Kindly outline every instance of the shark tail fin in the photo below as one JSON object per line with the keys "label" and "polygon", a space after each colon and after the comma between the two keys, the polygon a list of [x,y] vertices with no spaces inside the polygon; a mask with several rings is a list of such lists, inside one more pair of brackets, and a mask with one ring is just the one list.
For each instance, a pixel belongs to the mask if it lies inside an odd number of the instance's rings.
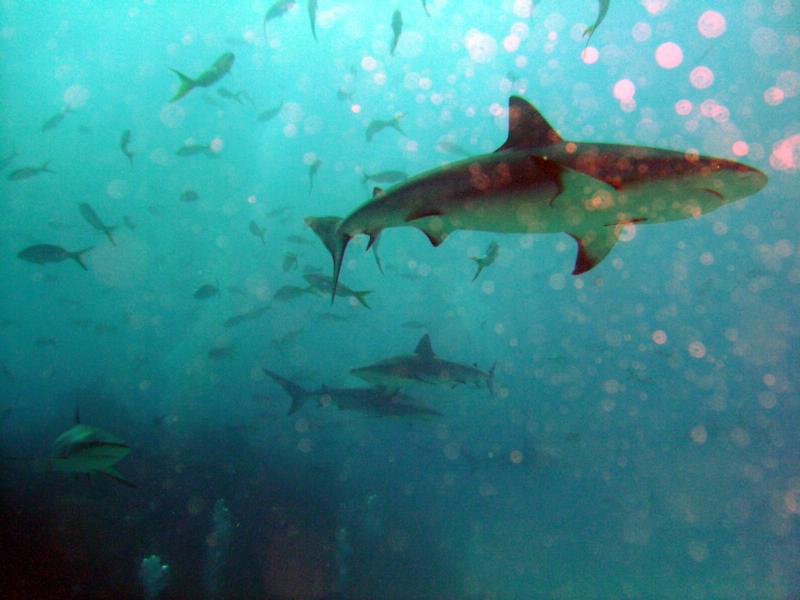
{"label": "shark tail fin", "polygon": [[491,395],[494,396],[494,379],[496,367],[496,361],[489,370],[487,378],[487,386],[489,390]]}
{"label": "shark tail fin", "polygon": [[333,281],[331,303],[335,298],[344,254],[351,237],[338,231],[338,227],[342,220],[340,217],[306,217],[305,222],[316,234],[322,241],[325,246],[329,251],[333,260]]}
{"label": "shark tail fin", "polygon": [[572,275],[577,275],[581,274],[593,268],[607,256],[617,241],[619,234],[619,228],[612,226],[605,227],[577,233],[569,233],[578,243],[578,254]]}
{"label": "shark tail fin", "polygon": [[92,250],[93,246],[74,252],[70,253],[70,257],[78,263],[83,269],[88,271],[88,269],[82,258],[83,254]]}
{"label": "shark tail fin", "polygon": [[176,94],[169,102],[174,102],[178,100],[190,92],[195,86],[195,82],[191,78],[184,74],[174,69],[170,69],[179,77],[180,81],[180,86]]}
{"label": "shark tail fin", "polygon": [[474,282],[478,277],[486,266],[486,263],[484,259],[480,257],[471,257],[472,260],[476,262],[477,266],[477,270],[471,281]]}
{"label": "shark tail fin", "polygon": [[365,290],[361,291],[353,291],[353,294],[357,301],[366,308],[370,309],[371,308],[367,303],[365,299],[366,295],[370,294],[373,290]]}
{"label": "shark tail fin", "polygon": [[270,377],[284,389],[291,398],[292,402],[287,415],[291,415],[297,412],[304,404],[309,397],[309,393],[299,385],[265,368],[261,369]]}
{"label": "shark tail fin", "polygon": [[138,486],[136,484],[126,478],[120,473],[112,467],[108,467],[106,468],[95,472],[100,473],[122,484],[132,488],[136,488]]}
{"label": "shark tail fin", "polygon": [[109,239],[113,246],[117,245],[113,237],[112,236],[113,231],[117,229],[117,226],[108,226],[104,228],[104,232],[108,239]]}

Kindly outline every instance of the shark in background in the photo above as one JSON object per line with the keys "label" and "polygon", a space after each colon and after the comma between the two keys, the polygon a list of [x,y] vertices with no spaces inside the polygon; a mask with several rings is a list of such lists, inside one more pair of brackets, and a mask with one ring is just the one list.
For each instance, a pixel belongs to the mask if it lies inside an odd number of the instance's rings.
{"label": "shark in background", "polygon": [[495,152],[460,161],[421,174],[388,189],[375,188],[372,198],[345,217],[306,217],[306,222],[323,242],[333,258],[334,295],[346,247],[352,238],[361,234],[369,235],[368,249],[374,246],[384,228],[412,226],[423,232],[434,247],[440,245],[452,231],[461,229],[503,233],[567,233],[577,241],[578,249],[573,275],[585,273],[601,262],[613,248],[625,224],[653,224],[695,218],[760,191],[768,182],[765,173],[736,161],[648,147],[564,140],[537,110],[521,97],[511,96],[508,109],[509,131],[507,140]]}

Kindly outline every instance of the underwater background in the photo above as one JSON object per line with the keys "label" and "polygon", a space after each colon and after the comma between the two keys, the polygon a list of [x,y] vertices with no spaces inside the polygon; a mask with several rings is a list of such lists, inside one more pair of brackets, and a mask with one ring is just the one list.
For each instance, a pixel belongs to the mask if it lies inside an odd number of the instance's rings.
{"label": "underwater background", "polygon": [[[5,598],[686,598],[796,599],[800,593],[800,470],[798,184],[800,165],[800,4],[795,0],[515,0],[278,1],[0,1],[0,564],[0,593]],[[345,215],[399,179],[493,151],[507,139],[509,96],[522,96],[566,139],[665,148],[733,159],[762,170],[770,180],[761,192],[698,218],[650,226],[629,224],[607,258],[584,275],[572,276],[577,244],[568,235],[456,231],[438,248],[413,228],[392,228],[381,236],[382,275],[364,239],[353,240],[340,282],[366,296],[331,295],[313,276],[330,276],[331,256],[303,220],[310,215]],[[427,410],[401,415],[339,408],[324,388],[368,387],[349,370],[412,352],[426,332],[437,356],[493,374],[492,386],[414,384],[402,390]],[[131,449],[113,468],[122,478],[59,471],[53,442],[77,423],[113,435],[98,443]],[[38,243],[84,253],[44,264],[19,255]],[[317,393],[288,416],[292,398],[263,368]],[[172,70],[219,79],[172,102],[181,82]],[[477,261],[494,241],[498,255],[475,279]],[[236,57],[228,72],[211,66],[228,51]]]}

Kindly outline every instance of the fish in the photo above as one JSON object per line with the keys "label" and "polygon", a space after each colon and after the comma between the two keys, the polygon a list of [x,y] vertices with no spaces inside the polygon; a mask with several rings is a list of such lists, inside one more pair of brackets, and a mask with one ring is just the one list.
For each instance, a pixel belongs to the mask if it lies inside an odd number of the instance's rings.
{"label": "fish", "polygon": [[282,16],[296,5],[296,0],[277,0],[267,11],[264,16],[262,26],[265,38],[267,37],[266,28],[268,21]]}
{"label": "fish", "polygon": [[482,257],[471,257],[471,259],[477,263],[477,270],[472,280],[474,282],[483,270],[494,262],[497,258],[499,247],[495,241],[492,241],[487,248],[486,255]]}
{"label": "fish", "polygon": [[406,135],[398,123],[404,117],[404,113],[400,113],[391,119],[385,120],[372,120],[365,131],[366,141],[370,142],[377,133],[388,127],[393,128],[403,135]]}
{"label": "fish", "polygon": [[215,62],[212,67],[200,74],[197,78],[193,79],[177,70],[171,69],[180,79],[180,86],[177,92],[169,102],[175,102],[186,95],[196,87],[209,87],[224,77],[229,72],[235,61],[235,55],[231,52],[226,52],[219,57]]}
{"label": "fish", "polygon": [[212,284],[204,284],[195,291],[193,295],[194,298],[200,300],[205,300],[215,296],[219,293],[219,287]]}
{"label": "fish", "polygon": [[82,259],[82,255],[94,248],[88,247],[74,252],[66,250],[60,246],[48,244],[35,244],[24,249],[17,254],[18,258],[30,262],[41,264],[53,262],[60,262],[69,259],[75,260],[84,270],[88,270]]}
{"label": "fish", "polygon": [[116,243],[112,236],[112,232],[118,227],[114,226],[109,226],[105,225],[91,206],[87,203],[84,202],[79,204],[79,210],[84,220],[97,230],[103,232],[111,242],[116,247]]}
{"label": "fish", "polygon": [[230,358],[234,356],[236,352],[235,347],[236,346],[230,345],[226,346],[216,346],[208,351],[207,355],[209,359],[216,360],[220,360],[226,358]]}
{"label": "fish", "polygon": [[284,259],[282,264],[282,268],[283,272],[287,272],[292,271],[297,269],[298,265],[298,258],[296,254],[290,252],[285,254]]}
{"label": "fish", "polygon": [[341,410],[349,410],[361,412],[374,416],[383,417],[393,416],[397,417],[408,416],[442,416],[439,411],[417,404],[415,399],[402,393],[390,393],[377,387],[335,388],[324,386],[315,390],[306,390],[296,383],[268,369],[263,368],[264,373],[274,380],[291,397],[291,403],[286,416],[294,415],[310,400],[316,400],[320,405],[333,404]]}
{"label": "fish", "polygon": [[[334,282],[332,278],[324,275],[310,273],[306,273],[303,277],[309,284],[311,290],[321,293],[327,293],[331,292]],[[372,293],[372,290],[367,290],[359,291],[353,290],[340,283],[339,286],[340,295],[344,297],[350,296],[355,298],[358,302],[366,308],[370,308],[365,299],[366,295]]]}
{"label": "fish", "polygon": [[224,98],[233,100],[240,104],[244,104],[243,103],[241,98],[243,97],[252,104],[252,100],[246,90],[241,90],[238,92],[234,92],[224,87],[217,88],[217,93]]}
{"label": "fish", "polygon": [[192,202],[198,200],[199,196],[197,192],[188,188],[187,190],[183,191],[179,197],[179,201],[187,203]]}
{"label": "fish", "polygon": [[262,228],[252,219],[249,224],[249,230],[253,235],[257,237],[262,241],[262,245],[266,245],[265,239],[266,227]]}
{"label": "fish", "polygon": [[387,390],[397,390],[413,383],[423,383],[433,385],[444,385],[452,388],[462,384],[480,387],[483,383],[492,392],[494,387],[494,365],[487,371],[482,371],[476,367],[441,359],[433,351],[429,334],[424,334],[418,343],[414,354],[392,357],[367,366],[351,369],[350,373],[356,377]]}
{"label": "fish", "polygon": [[44,122],[41,128],[42,132],[48,131],[57,127],[63,120],[71,111],[68,106],[63,109],[57,113],[52,116]]}
{"label": "fish", "polygon": [[316,17],[318,6],[318,0],[308,0],[308,12],[312,34],[315,41],[318,41],[316,31]]}
{"label": "fish", "polygon": [[431,16],[428,9],[427,4],[427,0],[421,0],[423,8],[427,16]]}
{"label": "fish", "polygon": [[76,409],[74,425],[56,438],[50,457],[29,461],[46,469],[66,473],[91,475],[100,474],[108,477],[121,484],[135,488],[135,484],[123,476],[116,468],[116,464],[130,453],[132,447],[115,436],[99,428],[80,423],[79,409]]}
{"label": "fish", "polygon": [[40,167],[34,167],[30,166],[26,167],[22,167],[13,171],[8,175],[7,179],[11,181],[18,181],[34,177],[42,173],[51,173],[55,174],[56,172],[48,168],[49,161],[43,163]]}
{"label": "fish", "polygon": [[362,183],[366,183],[370,181],[377,183],[393,183],[404,180],[408,178],[408,174],[403,171],[389,170],[370,175],[366,172],[362,172]]}
{"label": "fish", "polygon": [[507,140],[496,151],[425,172],[384,191],[378,190],[371,199],[342,219],[335,217],[307,217],[304,222],[316,233],[333,257],[334,296],[346,246],[353,237],[363,233],[370,237],[368,249],[373,246],[383,229],[408,225],[422,230],[433,246],[439,246],[450,232],[458,229],[508,233],[567,233],[579,244],[573,275],[583,274],[597,266],[611,252],[625,224],[652,224],[699,217],[728,203],[753,195],[767,184],[767,176],[757,169],[735,161],[647,147],[563,140],[536,109],[521,97],[512,96],[509,101],[509,132]]}
{"label": "fish", "polygon": [[291,285],[285,285],[278,289],[273,296],[274,299],[280,301],[285,301],[295,299],[303,295],[310,293],[310,289]]}
{"label": "fish", "polygon": [[125,215],[123,218],[123,222],[126,227],[127,228],[131,231],[133,231],[137,228],[135,224],[129,216]]}
{"label": "fish", "polygon": [[4,157],[0,159],[0,171],[3,171],[6,167],[10,165],[18,155],[16,148],[12,148],[11,153]]}
{"label": "fish", "polygon": [[393,14],[391,27],[392,26],[393,35],[391,45],[390,54],[393,56],[399,41],[402,31],[403,25],[403,21],[401,12],[398,8]]}
{"label": "fish", "polygon": [[182,157],[193,156],[200,154],[203,154],[209,157],[218,158],[218,154],[212,150],[210,145],[196,144],[185,144],[177,150],[175,154]]}
{"label": "fish", "polygon": [[286,239],[291,242],[300,245],[313,245],[313,242],[306,238],[295,234],[290,234]]}
{"label": "fish", "polygon": [[308,176],[309,182],[309,194],[312,192],[314,179],[322,163],[320,159],[315,159],[309,166]]}
{"label": "fish", "polygon": [[270,307],[268,304],[263,306],[254,308],[244,313],[239,314],[229,318],[223,323],[223,327],[229,328],[233,327],[249,320],[253,320],[258,318],[266,312]]}
{"label": "fish", "polygon": [[122,152],[128,159],[131,165],[133,164],[133,158],[135,154],[129,150],[128,146],[131,140],[131,132],[129,129],[125,129],[122,133],[120,138],[119,145]]}
{"label": "fish", "polygon": [[606,17],[610,4],[610,0],[599,0],[599,13],[597,19],[591,26],[587,27],[583,34],[583,37],[587,37],[586,46],[587,48],[593,34]]}
{"label": "fish", "polygon": [[260,113],[256,119],[260,122],[264,122],[268,121],[272,119],[278,115],[282,109],[284,105],[284,101],[282,99],[279,104],[274,107],[265,110]]}

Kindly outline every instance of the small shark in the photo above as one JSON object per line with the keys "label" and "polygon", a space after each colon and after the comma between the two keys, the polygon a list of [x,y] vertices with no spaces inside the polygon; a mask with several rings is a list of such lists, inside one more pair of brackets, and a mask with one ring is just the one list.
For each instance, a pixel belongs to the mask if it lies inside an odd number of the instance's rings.
{"label": "small shark", "polygon": [[291,398],[292,402],[287,415],[296,414],[309,399],[316,399],[322,405],[329,403],[336,405],[340,410],[352,410],[379,417],[392,416],[441,416],[441,413],[433,409],[416,404],[415,398],[399,393],[388,393],[385,389],[375,388],[332,388],[324,385],[318,390],[306,390],[297,384],[265,368],[264,372],[281,386]]}
{"label": "small shark", "polygon": [[357,377],[387,390],[394,391],[413,383],[423,383],[455,387],[460,384],[471,384],[478,388],[484,382],[491,392],[493,385],[495,365],[487,372],[482,371],[476,367],[444,360],[435,355],[431,345],[430,336],[426,333],[420,340],[413,354],[392,357],[364,367],[353,369],[349,372]]}
{"label": "small shark", "polygon": [[567,233],[578,242],[578,255],[572,274],[579,275],[595,267],[611,251],[624,225],[661,223],[698,217],[724,205],[757,193],[768,181],[763,172],[735,161],[649,147],[564,141],[537,110],[521,97],[512,96],[509,101],[509,132],[507,140],[495,152],[460,161],[421,174],[385,190],[375,189],[373,197],[346,217],[309,217],[305,219],[332,255],[334,282],[338,280],[346,247],[352,238],[363,233],[370,237],[368,249],[374,245],[384,228],[410,226],[420,229],[435,247],[442,243],[450,232],[460,229],[508,233]]}

